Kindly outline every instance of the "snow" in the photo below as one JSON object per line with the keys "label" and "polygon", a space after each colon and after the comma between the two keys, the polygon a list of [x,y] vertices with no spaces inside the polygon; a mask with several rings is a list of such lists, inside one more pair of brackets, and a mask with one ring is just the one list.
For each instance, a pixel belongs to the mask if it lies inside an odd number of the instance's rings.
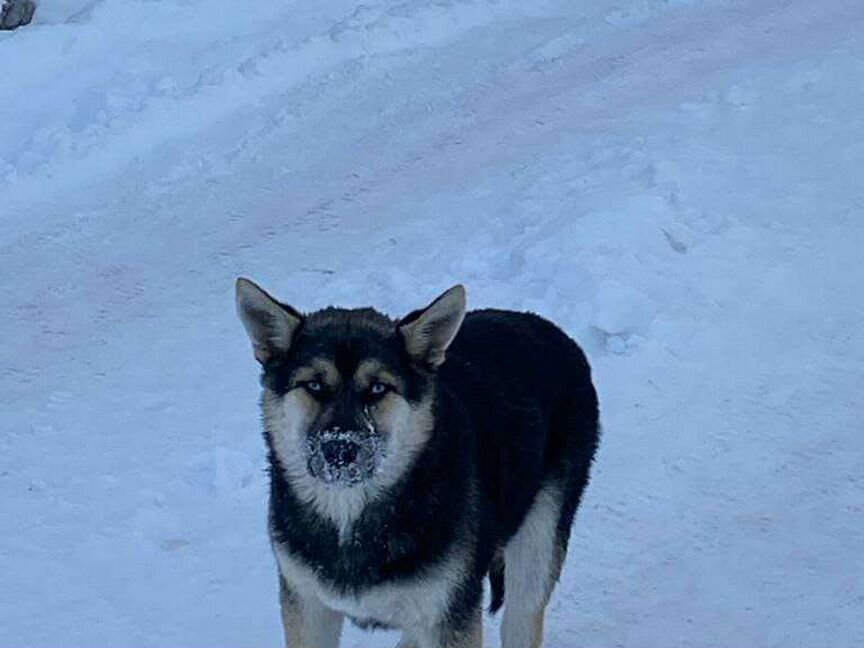
{"label": "snow", "polygon": [[[594,477],[575,526],[569,559],[546,621],[548,647],[864,646],[864,405],[864,273],[860,259],[864,238],[864,5],[858,0],[411,0],[262,1],[245,5],[223,0],[43,0],[32,25],[0,36],[0,426],[0,646],[280,646],[274,560],[265,541],[266,475],[258,425],[256,367],[233,305],[233,278],[245,274],[299,308],[372,304],[395,315],[411,311],[457,281],[467,285],[470,305],[536,310],[560,323],[587,348],[600,392],[605,434]],[[348,628],[344,646],[391,646],[394,637]],[[494,645],[497,619],[488,619],[486,645]]]}

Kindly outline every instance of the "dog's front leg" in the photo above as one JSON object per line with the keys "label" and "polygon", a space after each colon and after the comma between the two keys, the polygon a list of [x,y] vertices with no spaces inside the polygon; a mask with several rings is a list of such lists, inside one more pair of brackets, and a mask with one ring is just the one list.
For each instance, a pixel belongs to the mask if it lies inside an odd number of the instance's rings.
{"label": "dog's front leg", "polygon": [[414,640],[414,639],[407,636],[403,636],[395,648],[419,648]]}
{"label": "dog's front leg", "polygon": [[453,633],[446,640],[442,645],[442,648],[483,648],[482,637],[483,624],[482,623],[482,608],[479,604],[474,610],[469,621],[465,627]]}
{"label": "dog's front leg", "polygon": [[396,648],[482,648],[482,609],[478,603],[476,609],[472,610],[471,615],[467,622],[455,627],[446,622],[438,624],[432,629],[409,632],[405,632]]}
{"label": "dog's front leg", "polygon": [[312,597],[305,597],[292,590],[280,575],[280,603],[285,639],[286,648],[338,648],[343,622],[343,615],[326,607],[318,600]]}

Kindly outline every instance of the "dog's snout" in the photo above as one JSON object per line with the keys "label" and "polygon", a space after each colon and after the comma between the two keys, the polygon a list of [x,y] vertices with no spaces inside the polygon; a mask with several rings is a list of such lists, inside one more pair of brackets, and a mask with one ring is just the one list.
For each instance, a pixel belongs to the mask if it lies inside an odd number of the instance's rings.
{"label": "dog's snout", "polygon": [[359,447],[355,442],[345,439],[333,439],[322,442],[321,447],[321,451],[326,462],[330,465],[336,467],[344,467],[353,464],[357,459],[359,452]]}
{"label": "dog's snout", "polygon": [[307,437],[307,467],[311,475],[338,487],[347,487],[361,482],[373,475],[383,455],[383,447],[379,436],[364,434],[357,430],[334,426]]}

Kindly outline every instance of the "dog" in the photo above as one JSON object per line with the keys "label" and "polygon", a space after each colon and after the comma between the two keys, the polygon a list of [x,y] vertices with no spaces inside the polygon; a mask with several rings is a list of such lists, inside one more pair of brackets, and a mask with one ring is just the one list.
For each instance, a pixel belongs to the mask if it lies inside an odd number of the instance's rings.
{"label": "dog", "polygon": [[539,648],[542,643],[544,612],[564,562],[574,516],[587,481],[599,439],[598,402],[585,353],[562,330],[538,315],[501,310],[466,311],[466,290],[455,285],[425,307],[396,320],[372,309],[327,308],[306,315],[275,299],[248,279],[236,282],[236,306],[262,370],[261,410],[270,471],[269,533],[278,566],[281,612],[287,648],[337,648],[345,617],[362,627],[398,629],[402,634],[398,648],[481,648],[483,580],[490,579],[492,613],[504,605],[501,631],[503,648]]}

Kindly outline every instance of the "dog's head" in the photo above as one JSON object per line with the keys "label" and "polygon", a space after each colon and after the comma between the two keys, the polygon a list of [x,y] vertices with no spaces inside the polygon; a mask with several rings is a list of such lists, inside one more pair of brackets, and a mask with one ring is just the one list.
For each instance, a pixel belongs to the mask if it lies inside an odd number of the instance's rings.
{"label": "dog's head", "polygon": [[236,286],[237,310],[251,340],[255,356],[263,368],[263,412],[265,432],[275,457],[288,478],[312,491],[349,489],[362,484],[385,486],[396,481],[431,436],[436,369],[444,362],[447,349],[457,333],[465,313],[465,291],[460,285],[451,288],[426,307],[396,321],[372,309],[350,309],[328,308],[305,315],[273,298],[249,280],[239,279]]}

